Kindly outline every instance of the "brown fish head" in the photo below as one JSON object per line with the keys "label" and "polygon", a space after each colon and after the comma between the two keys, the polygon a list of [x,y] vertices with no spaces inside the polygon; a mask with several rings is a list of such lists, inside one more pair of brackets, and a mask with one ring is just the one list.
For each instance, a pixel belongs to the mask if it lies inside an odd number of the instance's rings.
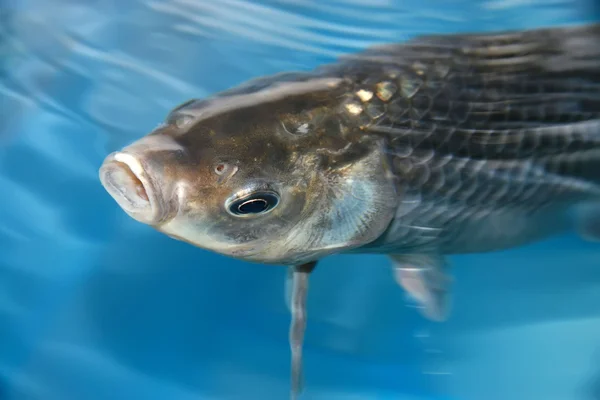
{"label": "brown fish head", "polygon": [[341,112],[340,93],[344,88],[338,79],[322,79],[317,81],[293,82],[249,93],[228,94],[208,100],[187,102],[172,111],[164,124],[142,139],[107,157],[100,171],[100,178],[107,191],[132,218],[147,224],[172,237],[215,252],[250,261],[277,264],[296,264],[311,261],[330,254],[358,247],[378,238],[389,224],[396,206],[396,195],[380,139],[363,135],[358,127]]}

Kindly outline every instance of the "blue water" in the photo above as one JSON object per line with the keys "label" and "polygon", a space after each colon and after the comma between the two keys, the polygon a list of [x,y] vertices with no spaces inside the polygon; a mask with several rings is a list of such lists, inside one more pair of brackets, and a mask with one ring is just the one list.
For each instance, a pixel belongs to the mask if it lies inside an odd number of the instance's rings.
{"label": "blue water", "polygon": [[[235,261],[174,241],[126,217],[98,183],[97,170],[105,155],[153,129],[172,107],[191,97],[202,97],[260,75],[295,69],[307,69],[375,43],[401,41],[420,33],[497,30],[581,22],[598,18],[592,0],[490,0],[486,1],[410,0],[283,0],[279,1],[205,0],[0,0],[0,400],[114,400],[287,399],[289,385],[288,314],[283,301],[284,269]],[[338,256],[325,260],[312,277],[305,355],[306,399],[600,400],[600,248],[569,235],[522,248],[494,254],[453,257],[455,284],[453,316],[446,324],[429,323],[407,304],[403,293],[393,282],[385,258],[374,256]]]}

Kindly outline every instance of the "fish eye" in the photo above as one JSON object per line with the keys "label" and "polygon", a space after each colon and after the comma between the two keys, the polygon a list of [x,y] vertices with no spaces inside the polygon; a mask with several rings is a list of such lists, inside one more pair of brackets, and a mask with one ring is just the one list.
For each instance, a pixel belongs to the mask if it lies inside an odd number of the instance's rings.
{"label": "fish eye", "polygon": [[279,196],[273,192],[255,192],[244,196],[236,198],[227,202],[226,207],[229,212],[230,213],[235,216],[253,216],[266,214],[277,206],[279,202]]}

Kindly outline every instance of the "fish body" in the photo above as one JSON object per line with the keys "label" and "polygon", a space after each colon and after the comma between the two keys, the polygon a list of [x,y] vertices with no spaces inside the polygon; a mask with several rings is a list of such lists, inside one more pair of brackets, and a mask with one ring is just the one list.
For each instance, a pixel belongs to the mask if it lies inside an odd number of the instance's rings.
{"label": "fish body", "polygon": [[[448,312],[448,271],[445,255],[494,251],[522,245],[574,228],[587,238],[600,238],[600,23],[580,26],[499,33],[425,36],[400,44],[377,46],[309,72],[288,73],[257,79],[204,100],[192,100],[174,109],[164,123],[144,138],[108,156],[100,170],[101,183],[130,216],[168,235],[208,250],[247,261],[293,266],[294,274],[308,274],[320,258],[339,253],[374,253],[390,255],[397,282],[413,296],[427,317],[443,320]],[[287,297],[295,319],[290,338],[297,348],[302,338],[306,285],[295,284]]]}

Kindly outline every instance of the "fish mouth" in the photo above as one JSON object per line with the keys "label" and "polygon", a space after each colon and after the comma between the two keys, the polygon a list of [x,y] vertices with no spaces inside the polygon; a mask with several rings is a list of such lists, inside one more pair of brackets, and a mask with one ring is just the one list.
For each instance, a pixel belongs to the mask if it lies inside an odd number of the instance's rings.
{"label": "fish mouth", "polygon": [[99,171],[99,175],[102,185],[124,211],[137,221],[148,224],[155,224],[163,218],[163,209],[159,194],[147,167],[141,158],[126,152],[116,152],[111,154],[106,158]]}

